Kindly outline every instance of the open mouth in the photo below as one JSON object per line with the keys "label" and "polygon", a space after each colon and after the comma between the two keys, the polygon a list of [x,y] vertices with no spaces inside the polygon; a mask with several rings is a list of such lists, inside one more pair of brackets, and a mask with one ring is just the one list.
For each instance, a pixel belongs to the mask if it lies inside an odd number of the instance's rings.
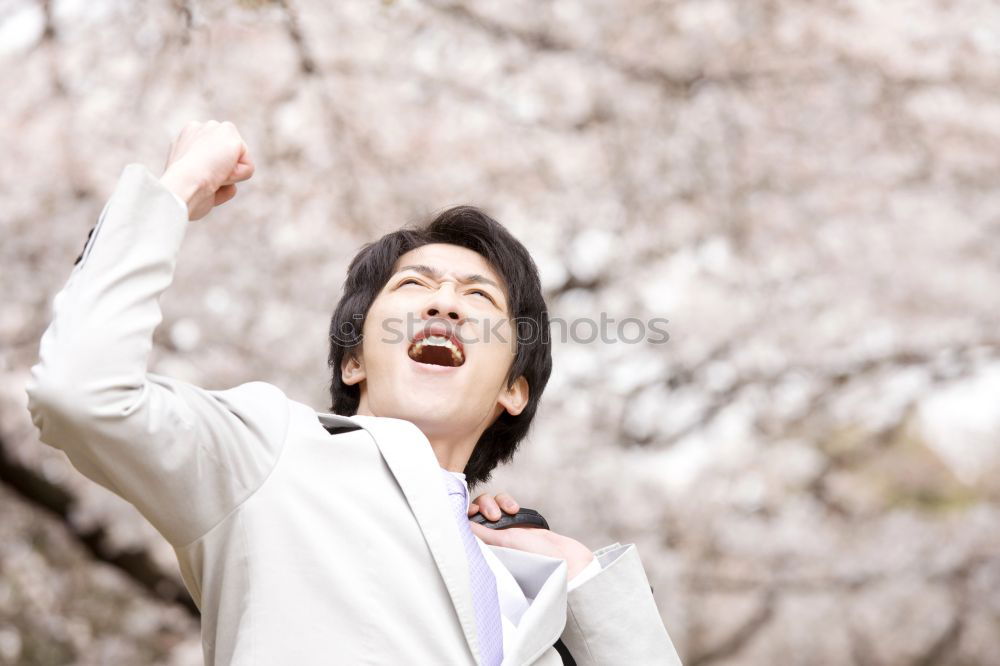
{"label": "open mouth", "polygon": [[415,335],[408,350],[409,357],[416,362],[431,365],[450,367],[457,367],[463,365],[465,361],[464,349],[461,343],[450,331],[446,324],[431,324]]}

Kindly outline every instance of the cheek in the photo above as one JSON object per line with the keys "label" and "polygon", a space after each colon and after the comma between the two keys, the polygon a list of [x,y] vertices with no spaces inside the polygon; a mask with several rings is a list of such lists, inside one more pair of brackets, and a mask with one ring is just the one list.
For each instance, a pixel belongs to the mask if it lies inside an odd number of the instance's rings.
{"label": "cheek", "polygon": [[487,374],[494,377],[505,377],[514,359],[509,338],[504,338],[504,341],[492,340],[488,343],[483,343],[479,345],[481,355],[484,361],[482,370],[483,374]]}
{"label": "cheek", "polygon": [[398,347],[405,344],[415,331],[415,327],[419,319],[406,306],[405,300],[390,295],[382,296],[373,303],[366,317],[364,331],[366,340],[372,340],[373,345]]}
{"label": "cheek", "polygon": [[372,311],[366,318],[363,332],[364,338],[363,351],[366,367],[376,367],[382,364],[388,356],[390,349],[395,346],[390,343],[392,334],[386,334],[386,320],[380,313]]}

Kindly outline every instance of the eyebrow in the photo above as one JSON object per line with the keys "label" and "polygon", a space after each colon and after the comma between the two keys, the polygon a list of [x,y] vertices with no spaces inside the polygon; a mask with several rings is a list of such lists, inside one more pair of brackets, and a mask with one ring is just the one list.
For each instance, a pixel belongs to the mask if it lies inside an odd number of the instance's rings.
{"label": "eyebrow", "polygon": [[[422,265],[410,265],[401,267],[395,274],[408,270],[412,270],[434,279],[440,279],[444,273],[432,266]],[[494,281],[486,277],[479,274],[469,274],[462,276],[458,276],[459,281],[466,284],[475,283],[481,283],[491,285],[503,292],[503,289]]]}

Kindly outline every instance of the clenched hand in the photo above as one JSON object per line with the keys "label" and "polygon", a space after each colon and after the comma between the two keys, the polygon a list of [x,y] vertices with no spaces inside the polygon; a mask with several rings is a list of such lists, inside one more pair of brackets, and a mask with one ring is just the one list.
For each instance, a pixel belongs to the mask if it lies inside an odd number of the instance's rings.
{"label": "clenched hand", "polygon": [[203,123],[195,121],[189,122],[173,142],[160,182],[188,204],[189,220],[197,220],[208,214],[214,206],[221,205],[234,197],[237,191],[235,183],[249,179],[254,174],[254,165],[247,146],[233,123],[210,120]]}

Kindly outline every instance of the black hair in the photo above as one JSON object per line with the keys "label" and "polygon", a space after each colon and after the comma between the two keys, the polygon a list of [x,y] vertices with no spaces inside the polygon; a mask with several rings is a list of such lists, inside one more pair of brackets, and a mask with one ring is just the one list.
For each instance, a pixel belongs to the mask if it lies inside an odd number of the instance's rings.
{"label": "black hair", "polygon": [[536,265],[525,247],[498,222],[477,207],[462,205],[447,209],[422,226],[400,229],[364,246],[351,262],[341,298],[332,316],[329,332],[330,346],[328,364],[332,371],[330,390],[333,412],[342,415],[355,415],[360,401],[360,385],[347,385],[342,381],[341,366],[344,359],[355,353],[362,341],[362,332],[369,309],[391,276],[396,262],[403,254],[422,246],[435,243],[451,244],[475,251],[501,276],[506,286],[509,316],[515,325],[517,340],[515,356],[506,378],[508,388],[523,374],[529,386],[529,399],[524,409],[515,417],[504,410],[479,438],[464,471],[469,487],[488,480],[497,465],[510,461],[529,428],[552,368],[549,320]]}

